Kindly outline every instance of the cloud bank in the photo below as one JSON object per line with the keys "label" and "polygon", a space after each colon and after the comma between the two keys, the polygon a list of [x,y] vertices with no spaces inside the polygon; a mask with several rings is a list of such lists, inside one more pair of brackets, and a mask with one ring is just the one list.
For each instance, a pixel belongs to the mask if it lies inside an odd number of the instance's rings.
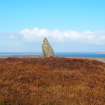
{"label": "cloud bank", "polygon": [[68,30],[69,31],[56,30],[52,30],[41,28],[34,28],[32,29],[24,29],[19,32],[19,33],[22,37],[23,39],[30,42],[42,40],[45,36],[46,37],[53,41],[61,43],[67,43],[72,42],[76,43],[74,42],[79,43],[90,44],[101,45],[105,45],[105,32],[100,32],[84,31],[83,32]]}

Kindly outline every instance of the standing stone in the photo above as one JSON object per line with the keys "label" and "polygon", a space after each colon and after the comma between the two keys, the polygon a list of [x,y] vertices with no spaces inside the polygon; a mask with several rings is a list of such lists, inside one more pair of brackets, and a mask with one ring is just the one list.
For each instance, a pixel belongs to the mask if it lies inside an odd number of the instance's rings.
{"label": "standing stone", "polygon": [[50,44],[47,38],[44,38],[42,46],[42,49],[44,57],[49,57],[54,56],[54,52],[53,49]]}

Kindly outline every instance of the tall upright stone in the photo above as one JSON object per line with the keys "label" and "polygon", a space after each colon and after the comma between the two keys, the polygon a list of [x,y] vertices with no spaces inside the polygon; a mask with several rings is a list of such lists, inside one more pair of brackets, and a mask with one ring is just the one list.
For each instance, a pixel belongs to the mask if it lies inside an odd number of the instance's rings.
{"label": "tall upright stone", "polygon": [[54,52],[53,49],[50,44],[47,38],[44,38],[42,46],[42,49],[44,57],[49,57],[54,56]]}

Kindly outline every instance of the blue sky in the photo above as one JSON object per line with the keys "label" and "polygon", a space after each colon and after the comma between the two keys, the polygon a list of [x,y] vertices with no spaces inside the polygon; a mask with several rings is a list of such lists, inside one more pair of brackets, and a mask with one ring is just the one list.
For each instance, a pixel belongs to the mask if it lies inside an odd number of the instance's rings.
{"label": "blue sky", "polygon": [[105,52],[105,6],[105,0],[0,0],[0,51],[4,52],[7,51],[14,52],[12,51],[19,52],[39,52],[41,51],[41,47],[42,41],[44,37],[48,37],[49,40],[53,46],[57,53],[58,52],[75,52],[86,51],[90,52],[103,51]]}

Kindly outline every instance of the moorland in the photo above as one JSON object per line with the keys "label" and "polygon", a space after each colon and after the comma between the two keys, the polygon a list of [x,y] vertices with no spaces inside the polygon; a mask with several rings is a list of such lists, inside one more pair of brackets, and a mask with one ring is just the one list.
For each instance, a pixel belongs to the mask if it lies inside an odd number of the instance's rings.
{"label": "moorland", "polygon": [[0,59],[0,105],[105,105],[105,63],[96,60],[88,59],[65,58],[55,58],[52,57],[48,58],[6,58]]}

